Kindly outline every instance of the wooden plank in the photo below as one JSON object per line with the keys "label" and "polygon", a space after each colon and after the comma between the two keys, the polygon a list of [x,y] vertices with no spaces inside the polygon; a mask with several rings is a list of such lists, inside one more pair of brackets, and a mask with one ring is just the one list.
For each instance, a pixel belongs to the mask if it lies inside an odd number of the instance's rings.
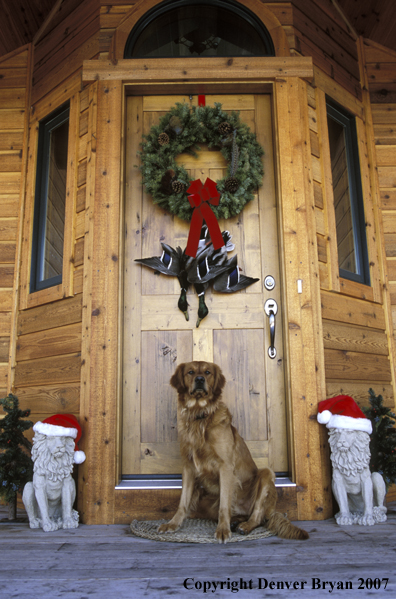
{"label": "wooden plank", "polygon": [[82,265],[84,261],[84,237],[81,238],[77,240],[76,240],[74,252],[74,267],[77,267]]}
{"label": "wooden plank", "polygon": [[22,164],[22,152],[17,150],[12,151],[5,151],[7,152],[0,151],[0,155],[1,165],[2,172],[16,172],[21,170]]}
{"label": "wooden plank", "polygon": [[292,77],[312,78],[312,59],[308,57],[285,57],[245,58],[237,57],[232,59],[226,58],[191,58],[187,64],[184,58],[173,58],[171,63],[166,59],[121,59],[116,62],[106,61],[84,60],[83,67],[83,81],[106,80],[122,80],[139,83],[155,80],[156,82],[185,81],[192,79],[207,81],[222,81],[240,79],[247,81],[286,77]]}
{"label": "wooden plank", "polygon": [[0,242],[0,263],[14,263],[16,250],[16,243],[14,242],[10,242],[6,241],[4,242]]}
{"label": "wooden plank", "polygon": [[192,359],[196,361],[203,361],[214,362],[213,347],[213,331],[210,329],[196,328],[192,331],[193,337],[193,354]]}
{"label": "wooden plank", "polygon": [[376,147],[377,162],[379,166],[396,166],[396,145],[382,145]]}
{"label": "wooden plank", "polygon": [[8,265],[0,264],[0,287],[5,288],[9,287],[13,288],[14,270],[14,265]]}
{"label": "wooden plank", "polygon": [[[180,491],[167,489],[162,490],[158,489],[154,490],[137,490],[128,489],[124,490],[116,490],[115,495],[115,522],[121,524],[130,524],[133,519],[144,520],[152,520],[172,517],[176,510],[180,499]],[[295,521],[298,517],[296,502],[296,488],[286,488],[286,487],[278,490],[277,510],[288,514],[288,517]]]}
{"label": "wooden plank", "polygon": [[19,202],[19,195],[15,194],[0,194],[0,219],[6,217],[12,217],[16,218],[18,214]]}
{"label": "wooden plank", "polygon": [[382,212],[383,218],[383,229],[385,234],[389,234],[396,233],[396,211],[384,211]]}
{"label": "wooden plank", "polygon": [[[134,174],[135,166],[132,157],[136,157],[141,137],[143,133],[143,102],[141,97],[127,98],[126,116],[127,120],[126,155],[126,163],[125,180],[130,182],[126,187],[125,196],[123,232],[132,231],[133,238],[124,246],[124,287],[129,290],[130,303],[129,307],[123,300],[123,330],[139,331],[141,315],[141,296],[142,276],[133,276],[134,258],[141,255],[142,236],[140,235],[141,219],[143,213],[142,198],[142,185]],[[124,335],[122,356],[123,364],[123,397],[129,397],[131,401],[123,401],[123,435],[122,472],[138,473],[140,469],[140,452],[137,447],[140,440],[140,415],[141,405],[140,398],[142,382],[141,378],[142,374],[140,365],[141,345],[141,334],[135,334],[133,338],[129,335]],[[127,422],[129,426],[127,430],[124,429]]]}
{"label": "wooden plank", "polygon": [[373,388],[373,389],[377,395],[382,395],[384,400],[384,405],[394,410],[394,395],[392,385],[380,383],[376,381],[371,384],[369,382],[365,382],[330,380],[326,380],[326,397],[332,397],[338,395],[348,395],[352,397],[360,407],[369,405],[369,388]]}
{"label": "wooden plank", "polygon": [[[382,210],[396,210],[396,189],[380,189],[380,194],[381,206]],[[385,217],[385,213],[383,211],[383,218]]]}
{"label": "wooden plank", "polygon": [[0,241],[15,241],[16,237],[16,233],[18,224],[17,220],[13,218],[0,218]]}
{"label": "wooden plank", "polygon": [[344,351],[329,349],[325,349],[325,362],[326,378],[336,380],[346,380],[367,381],[370,385],[375,381],[385,381],[389,383],[392,378],[388,356],[367,354],[348,351]]}
{"label": "wooden plank", "polygon": [[[204,298],[209,309],[209,314],[199,327],[221,329],[236,328],[264,328],[264,316],[260,294],[237,294],[230,303],[226,295],[209,291]],[[172,295],[164,295],[159,302],[158,296],[144,296],[144,301],[141,309],[142,321],[142,330],[162,330],[167,329],[172,330],[173,328],[189,330],[195,328],[195,322],[185,320],[181,312],[177,310],[177,298]]]}
{"label": "wooden plank", "polygon": [[337,349],[341,351],[350,351],[381,355],[388,355],[388,343],[386,334],[382,331],[378,331],[354,326],[336,323],[332,321],[323,320],[323,325],[324,345],[325,349]]}
{"label": "wooden plank", "polygon": [[24,117],[25,113],[24,109],[16,109],[6,109],[0,110],[0,129],[5,130],[20,130],[24,128]]}
{"label": "wooden plank", "polygon": [[384,124],[388,126],[392,123],[396,123],[396,106],[392,103],[384,104],[373,104],[371,108],[372,112],[373,123],[375,127],[379,124]]}
{"label": "wooden plank", "polygon": [[22,150],[23,144],[23,130],[11,130],[9,131],[0,131],[0,151],[5,151]]}
{"label": "wooden plank", "polygon": [[[354,281],[347,280],[349,279],[339,278],[340,287],[340,291],[342,294],[351,296],[360,299],[366,300],[370,302],[375,302],[373,288]],[[377,303],[381,303],[380,301]]]}
{"label": "wooden plank", "polygon": [[396,129],[392,125],[388,124],[374,124],[375,141],[376,145],[392,145],[396,143]]}
{"label": "wooden plank", "polygon": [[378,167],[378,171],[379,183],[381,187],[388,187],[392,188],[396,187],[396,175],[394,166],[381,166],[383,167]]}
{"label": "wooden plank", "polygon": [[59,327],[81,322],[82,316],[82,296],[77,296],[72,298],[68,298],[62,301],[43,306],[39,306],[26,311],[21,312],[18,319],[18,335],[24,335],[35,332],[44,331],[55,325]]}
{"label": "wooden plank", "polygon": [[13,88],[26,88],[26,68],[11,68],[13,69],[5,68],[0,64],[0,89]]}
{"label": "wooden plank", "polygon": [[76,353],[64,356],[60,356],[45,358],[31,360],[17,363],[15,370],[15,387],[22,387],[35,386],[49,384],[75,382],[80,381],[81,357],[81,353]]}
{"label": "wooden plank", "polygon": [[12,305],[12,299],[13,295],[12,290],[0,289],[0,311],[4,311],[8,312],[11,311]]}
{"label": "wooden plank", "polygon": [[81,323],[77,323],[66,326],[55,328],[19,336],[16,349],[16,358],[18,362],[22,361],[51,356],[73,353],[81,351]]}
{"label": "wooden plank", "polygon": [[322,300],[322,313],[323,319],[352,324],[383,330],[386,329],[383,309],[381,305],[370,303],[357,299],[331,293],[324,292],[321,294]]}
{"label": "wooden plank", "polygon": [[0,172],[0,187],[2,194],[18,194],[19,197],[21,177],[20,173],[4,173]]}
{"label": "wooden plank", "polygon": [[80,382],[64,384],[59,384],[22,387],[15,388],[15,393],[19,400],[21,410],[29,409],[34,413],[44,413],[51,414],[64,413],[79,414]]}
{"label": "wooden plank", "polygon": [[1,336],[0,339],[0,362],[8,362],[9,358],[9,350],[10,340],[9,336],[5,336],[5,337]]}

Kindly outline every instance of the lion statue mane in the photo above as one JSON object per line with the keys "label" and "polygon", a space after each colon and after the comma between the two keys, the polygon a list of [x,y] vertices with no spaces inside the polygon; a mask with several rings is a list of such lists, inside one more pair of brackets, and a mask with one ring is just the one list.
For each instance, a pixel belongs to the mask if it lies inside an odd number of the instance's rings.
{"label": "lion statue mane", "polygon": [[370,438],[367,432],[356,430],[349,430],[333,428],[329,430],[329,441],[331,452],[331,460],[333,468],[332,489],[341,511],[334,516],[338,525],[344,525],[354,524],[371,525],[386,521],[386,509],[384,502],[386,491],[385,483],[380,473],[376,472],[371,473],[369,468],[370,456],[369,442]]}
{"label": "lion statue mane", "polygon": [[[26,484],[23,493],[22,498],[28,516],[30,528],[41,528],[46,532],[58,530],[59,528],[70,529],[78,527],[79,521],[79,514],[73,507],[76,495],[76,488],[72,473],[74,463],[81,463],[85,458],[84,452],[76,451],[76,443],[75,438],[78,434],[73,421],[71,421],[72,428],[65,428],[63,423],[62,426],[38,422],[33,440],[32,459],[34,463],[33,472],[33,481]],[[37,431],[46,431],[47,433]]]}

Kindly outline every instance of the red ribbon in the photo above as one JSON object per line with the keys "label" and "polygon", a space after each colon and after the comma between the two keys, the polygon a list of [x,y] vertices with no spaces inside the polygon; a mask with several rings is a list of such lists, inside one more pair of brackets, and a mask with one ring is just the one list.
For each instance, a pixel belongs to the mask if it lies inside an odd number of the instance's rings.
{"label": "red ribbon", "polygon": [[199,179],[192,182],[187,192],[192,194],[187,197],[194,210],[191,221],[187,246],[185,252],[188,256],[195,257],[196,255],[200,238],[201,229],[204,221],[206,222],[214,249],[219,249],[224,246],[224,242],[218,222],[215,215],[210,206],[211,205],[215,206],[219,205],[220,198],[220,194],[217,189],[217,184],[208,177],[203,185]]}

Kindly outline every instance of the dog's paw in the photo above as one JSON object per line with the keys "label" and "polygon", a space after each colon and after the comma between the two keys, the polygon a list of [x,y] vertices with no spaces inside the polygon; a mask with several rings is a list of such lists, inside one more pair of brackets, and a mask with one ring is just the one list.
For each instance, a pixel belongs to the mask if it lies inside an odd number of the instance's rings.
{"label": "dog's paw", "polygon": [[249,522],[242,522],[244,523],[240,523],[237,528],[237,532],[242,535],[247,535],[251,532],[251,528],[248,523]]}
{"label": "dog's paw", "polygon": [[215,537],[219,543],[227,543],[227,542],[231,537],[231,532],[230,527],[222,525],[218,525],[218,526],[215,533]]}
{"label": "dog's paw", "polygon": [[173,524],[171,520],[170,522],[164,523],[159,526],[157,532],[160,533],[165,533],[178,531],[177,530],[181,527],[175,523],[174,522]]}

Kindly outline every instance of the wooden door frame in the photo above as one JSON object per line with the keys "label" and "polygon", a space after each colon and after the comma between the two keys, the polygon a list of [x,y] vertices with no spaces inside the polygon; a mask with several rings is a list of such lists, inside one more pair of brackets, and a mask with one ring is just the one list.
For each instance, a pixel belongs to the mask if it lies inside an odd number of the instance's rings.
{"label": "wooden door frame", "polygon": [[84,275],[83,327],[84,343],[82,359],[81,410],[87,460],[79,469],[79,508],[84,522],[93,524],[129,521],[131,513],[155,517],[159,504],[171,512],[177,504],[179,491],[152,491],[114,490],[118,482],[119,444],[119,426],[116,399],[119,395],[119,353],[120,341],[118,332],[120,291],[120,209],[123,199],[122,152],[124,133],[124,94],[224,93],[237,92],[256,93],[272,91],[273,97],[280,232],[280,253],[283,257],[285,301],[285,353],[288,357],[289,418],[292,476],[298,487],[296,516],[300,519],[322,519],[331,516],[331,479],[325,430],[316,423],[317,404],[325,397],[324,354],[322,336],[319,272],[316,243],[313,184],[312,179],[306,79],[313,79],[312,58],[286,57],[281,58],[213,59],[191,59],[179,68],[172,62],[162,59],[119,61],[115,63],[102,60],[84,61],[83,82],[91,84],[92,108],[91,144],[96,146],[91,152],[90,197],[86,226],[87,252]]}

